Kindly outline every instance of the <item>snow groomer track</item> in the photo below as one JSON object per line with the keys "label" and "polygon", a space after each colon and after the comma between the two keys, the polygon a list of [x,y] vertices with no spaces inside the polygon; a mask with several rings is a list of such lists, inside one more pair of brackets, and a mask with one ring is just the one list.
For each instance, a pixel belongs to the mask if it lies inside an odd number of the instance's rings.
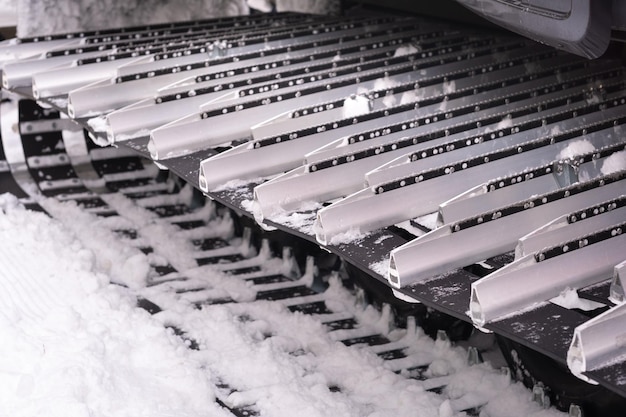
{"label": "snow groomer track", "polygon": [[[41,209],[24,189],[61,201],[72,200],[86,213],[127,219],[115,231],[151,256],[151,286],[169,285],[173,296],[199,305],[234,302],[227,289],[206,286],[199,277],[183,276],[182,270],[210,265],[248,283],[247,300],[279,300],[291,310],[315,315],[346,345],[363,345],[384,359],[389,369],[423,381],[424,388],[442,391],[452,377],[433,378],[427,370],[433,359],[419,354],[412,320],[399,340],[382,323],[389,319],[386,306],[376,327],[364,322],[363,313],[331,303],[339,278],[332,278],[329,289],[315,277],[313,256],[304,261],[306,249],[320,246],[343,260],[344,267],[370,291],[394,295],[405,310],[429,307],[503,337],[516,358],[521,350],[543,355],[590,384],[598,384],[617,397],[626,397],[626,310],[623,303],[626,253],[626,142],[623,131],[626,120],[625,66],[617,60],[605,59],[590,61],[540,46],[522,38],[444,23],[392,16],[340,18],[284,14],[258,15],[236,18],[6,41],[0,48],[5,102],[2,109],[2,190],[20,196],[28,208]],[[489,395],[459,395],[447,403],[450,415],[460,411],[476,414],[490,403]],[[176,227],[172,243],[154,236],[140,236],[135,229],[148,219]],[[153,313],[174,301],[150,299],[148,290],[143,305]],[[237,415],[256,415],[260,410],[221,402]],[[544,390],[537,383],[536,396],[558,395]],[[255,221],[268,231],[261,235],[253,231]],[[173,248],[186,238],[187,253]],[[64,215],[43,205],[53,217]],[[519,367],[520,378],[533,371]],[[237,390],[225,381],[224,392]],[[283,257],[271,254],[278,245]]]}

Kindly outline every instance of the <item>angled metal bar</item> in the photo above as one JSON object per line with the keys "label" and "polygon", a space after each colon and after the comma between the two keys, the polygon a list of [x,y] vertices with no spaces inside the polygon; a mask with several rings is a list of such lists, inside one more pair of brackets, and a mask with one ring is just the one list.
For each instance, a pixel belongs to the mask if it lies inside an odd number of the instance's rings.
{"label": "angled metal bar", "polygon": [[[317,214],[316,238],[322,243],[328,242],[335,236],[351,230],[363,233],[437,211],[440,204],[471,188],[498,177],[522,172],[530,167],[542,166],[560,159],[560,155],[585,132],[585,140],[589,140],[590,148],[597,149],[618,143],[622,136],[615,132],[614,124],[623,124],[626,120],[610,119],[594,126],[605,133],[592,134],[594,130],[588,126],[542,139],[533,140],[525,144],[445,165],[429,170],[413,173],[408,178],[404,172],[414,172],[409,169],[398,175],[390,175],[386,178],[395,178],[392,182],[376,184],[347,197],[320,210]],[[406,166],[412,164],[408,158],[402,157]]]}
{"label": "angled metal bar", "polygon": [[50,50],[55,48],[59,48],[77,46],[83,42],[79,39],[60,39],[44,42],[29,42],[27,43],[19,42],[15,39],[6,41],[0,43],[0,64],[13,61],[36,58]]}
{"label": "angled metal bar", "polygon": [[489,210],[495,207],[509,205],[533,195],[544,194],[573,184],[581,179],[589,180],[603,175],[596,167],[603,166],[607,158],[624,149],[625,145],[622,143],[601,148],[592,152],[571,153],[569,159],[544,166],[530,168],[510,176],[501,177],[475,187],[441,204],[439,208],[439,224],[446,224],[453,223]]}
{"label": "angled metal bar", "polygon": [[[152,109],[147,107],[142,110],[137,110],[134,115],[127,117],[120,116],[122,120],[128,120],[128,124],[118,121],[119,115],[112,116],[109,124],[111,125],[110,131],[113,139],[118,135],[130,137],[136,132],[157,127],[196,111],[198,106],[211,101],[214,97],[219,96],[219,90],[211,94],[182,96],[183,100],[155,102],[155,105],[165,106],[169,109],[161,108]],[[324,53],[324,48],[316,48],[311,56],[322,55],[328,55],[327,59],[333,59],[334,51],[341,51],[348,57],[354,54],[361,54],[360,50],[366,45],[371,48],[370,44],[362,44],[359,48],[347,41],[345,47],[338,49],[334,44],[325,49],[329,49]],[[232,69],[236,69],[241,65],[239,61],[230,60],[225,63],[216,65],[202,77],[210,77],[224,81],[224,75],[228,75]],[[254,65],[272,62],[272,56],[253,59]],[[143,85],[147,88],[151,85],[147,82]],[[327,52],[333,52],[330,56]],[[157,113],[160,117],[154,117]],[[139,81],[146,79],[142,77]],[[147,122],[142,125],[142,121]]]}
{"label": "angled metal bar", "polygon": [[[287,26],[279,26],[271,29],[258,32],[251,32],[243,36],[235,34],[212,39],[208,42],[199,42],[186,49],[187,53],[161,54],[152,62],[143,63],[132,68],[120,68],[117,77],[126,77],[134,74],[155,71],[167,65],[183,66],[198,59],[193,56],[198,52],[216,58],[227,55],[231,56],[253,52],[257,52],[262,45],[264,49],[282,48],[297,45],[317,42],[334,41],[344,36],[362,35],[369,29],[375,32],[391,28],[389,20],[384,18],[376,18],[357,22],[329,21],[325,28],[305,22],[299,25]],[[410,21],[404,27],[412,25]],[[378,25],[377,21],[383,22]]]}
{"label": "angled metal bar", "polygon": [[[486,148],[483,143],[488,142],[494,151],[498,150],[498,146],[501,142],[505,147],[515,145],[520,146],[529,141],[535,141],[537,145],[547,146],[549,142],[560,142],[559,138],[568,140],[576,136],[594,137],[597,131],[607,129],[623,115],[626,102],[620,83],[613,86],[618,92],[602,102],[591,105],[585,100],[580,100],[584,94],[578,93],[578,101],[573,102],[572,98],[567,96],[544,101],[537,108],[530,102],[520,108],[514,108],[507,112],[496,113],[488,118],[452,126],[446,130],[458,129],[462,132],[460,140],[456,140],[413,153],[402,159],[397,160],[367,174],[367,181],[370,186],[385,189],[396,187],[403,178],[412,183],[419,172],[450,164],[464,158],[456,155],[475,155],[474,149]],[[598,137],[600,146],[607,146],[619,142],[619,138],[604,142]],[[434,131],[433,135],[445,136],[445,131]],[[614,137],[618,132],[609,133]],[[541,113],[536,115],[538,108]],[[559,158],[557,153],[555,160]]]}
{"label": "angled metal bar", "polygon": [[547,247],[555,246],[561,243],[573,240],[580,236],[590,234],[597,230],[602,230],[608,228],[613,225],[618,224],[626,219],[626,195],[619,198],[607,201],[600,205],[586,209],[576,213],[565,214],[524,236],[520,238],[515,249],[515,258],[518,259],[530,254],[538,252]]}
{"label": "angled metal bar", "polygon": [[[609,229],[601,230],[589,235],[582,236],[573,242],[564,242],[559,246],[526,256],[473,283],[470,304],[470,315],[474,323],[481,327],[488,323],[536,306],[558,295],[567,288],[577,289],[609,279],[613,271],[613,267],[624,259],[624,250],[626,246],[626,234],[620,232],[626,225],[622,223]],[[559,251],[558,255],[543,259],[547,251]],[[583,241],[590,242],[585,244],[578,243]]]}
{"label": "angled metal bar", "polygon": [[[301,90],[296,87],[291,87],[292,80],[285,83],[274,83],[256,90],[240,91],[240,96],[255,94],[256,100],[203,112],[202,118],[211,120],[195,122],[195,126],[186,127],[184,143],[177,144],[172,139],[176,133],[165,127],[151,133],[151,148],[157,152],[151,156],[158,158],[169,157],[199,150],[206,146],[207,140],[213,144],[223,143],[233,140],[250,138],[249,128],[253,125],[295,106],[313,104],[322,96],[333,99],[346,97],[361,88],[369,90],[374,88],[377,80],[381,75],[389,78],[391,82],[404,83],[423,77],[423,72],[415,70],[417,67],[411,64],[405,65],[400,64],[382,68],[375,67],[357,74],[339,78],[335,81],[329,82],[322,78],[318,79],[312,78],[310,86]],[[239,119],[249,120],[250,125],[242,126],[229,125],[230,129],[222,141],[217,137],[208,138],[200,132],[206,131],[205,127],[216,124],[225,125],[233,118],[231,112],[239,113]],[[287,88],[276,95],[275,90],[281,87]],[[265,106],[262,110],[256,107]],[[246,110],[254,110],[253,114]]]}
{"label": "angled metal bar", "polygon": [[585,372],[618,362],[624,362],[624,355],[626,355],[626,344],[624,340],[626,336],[626,304],[621,304],[576,327],[573,338],[567,353],[567,363],[571,372],[581,379],[594,384],[598,383],[586,376]]}
{"label": "angled metal bar", "polygon": [[626,298],[625,287],[626,289],[626,260],[618,265],[616,265],[614,270],[613,277],[610,288],[610,295],[609,299],[616,304],[619,304],[624,302]]}
{"label": "angled metal bar", "polygon": [[[133,132],[144,131],[150,128],[154,128],[153,122],[147,122],[148,126],[140,124],[142,120],[156,120],[154,113],[150,116],[150,109],[146,108],[146,114],[137,114],[132,117],[126,118],[120,115],[110,118],[115,119],[119,117],[125,120],[129,120],[129,124],[123,123],[119,123],[115,120],[110,120],[112,136],[114,137],[119,134],[128,137],[132,136]],[[526,70],[522,64],[526,60],[533,62],[536,60],[541,60],[541,57],[531,56],[525,58],[523,54],[516,62],[518,62],[518,66],[501,70],[493,67],[493,61],[488,61],[481,67],[485,70],[491,67],[493,77],[485,84],[494,85],[498,81],[522,79],[532,77],[525,74]],[[189,101],[191,99],[197,102],[202,102],[199,97],[188,97],[184,100],[180,100],[176,105],[170,102],[165,102],[160,105],[169,105],[172,108],[167,112],[162,112],[166,114],[170,113],[177,116],[164,119],[165,123],[183,116],[186,110],[183,110]],[[470,93],[469,88],[476,88],[476,84],[485,83],[482,77],[473,77],[473,82],[464,82],[462,89],[458,89],[456,94],[466,94]],[[443,90],[439,85],[420,87],[420,89],[424,94],[442,96]],[[450,73],[445,72],[432,76],[425,76],[428,83],[442,83],[445,78],[450,76]],[[562,68],[568,65],[568,62],[563,62],[556,60],[552,64],[552,59],[547,59],[542,63],[549,68],[556,66]],[[454,63],[449,71],[461,71],[461,73],[467,73],[467,67]],[[369,120],[371,126],[376,126],[367,118],[356,117],[351,119],[349,124],[353,124],[355,120],[360,123],[362,118],[367,123]],[[504,52],[500,54],[498,59],[504,60],[508,60],[508,55]],[[331,122],[330,126],[318,126],[326,130],[333,129],[333,125]],[[423,65],[431,65],[432,60],[428,59]],[[587,63],[578,63],[574,66],[587,66]],[[394,90],[403,91],[409,91],[409,89],[395,88]],[[304,132],[293,132],[302,137]],[[476,67],[472,66],[470,72],[474,71]],[[155,112],[161,110],[156,108]],[[476,52],[469,52],[473,55]],[[455,56],[454,61],[459,57]],[[507,48],[506,44],[502,47]],[[490,51],[487,48],[485,52]],[[399,120],[405,120],[404,117]]]}
{"label": "angled metal bar", "polygon": [[[343,196],[362,188],[364,174],[369,170],[407,152],[413,152],[417,149],[425,148],[427,143],[412,142],[405,137],[396,140],[393,134],[383,135],[360,142],[355,137],[340,139],[311,153],[306,156],[306,169],[297,168],[289,174],[276,178],[257,187],[255,194],[263,217],[271,217],[273,210],[296,210],[299,203],[321,202]],[[519,143],[532,138],[546,130],[551,131],[553,126],[549,125],[527,133],[525,137],[518,134],[515,143]],[[216,167],[210,172],[214,175],[206,175],[207,181],[213,184],[224,182],[224,176],[218,173],[224,169]],[[254,162],[250,159],[243,169],[254,177]],[[432,141],[444,143],[454,139],[455,135]],[[499,139],[499,148],[509,146],[513,143]],[[455,104],[453,99],[448,105],[448,109],[455,109]],[[341,180],[341,187],[336,184],[337,180],[329,180],[334,176]],[[497,149],[485,142],[485,149]],[[297,118],[290,122],[297,123]],[[479,143],[475,149],[481,148]],[[598,113],[599,118],[605,117]],[[267,170],[263,175],[270,174]],[[432,111],[426,113],[432,115]],[[221,161],[222,165],[227,161]]]}
{"label": "angled metal bar", "polygon": [[[431,232],[392,251],[388,278],[389,284],[397,288],[426,280],[432,277],[515,249],[518,239],[564,213],[583,209],[595,204],[600,204],[620,194],[626,182],[626,170],[622,172],[590,181],[580,183],[540,196],[535,196],[512,205],[498,208],[464,220],[436,229],[436,233]],[[480,317],[491,317],[482,313]],[[489,235],[489,239],[481,238]]]}
{"label": "angled metal bar", "polygon": [[50,71],[37,73],[32,76],[32,94],[36,99],[40,99],[63,95],[67,95],[70,90],[95,82],[112,78],[120,65],[143,61],[149,59],[149,57],[133,57],[113,61],[109,61],[96,64],[90,64]]}
{"label": "angled metal bar", "polygon": [[[251,127],[266,120],[274,115],[287,111],[295,107],[314,104],[322,97],[327,98],[349,97],[361,88],[372,90],[377,80],[372,75],[382,74],[384,70],[373,70],[368,80],[368,74],[363,74],[361,77],[354,75],[332,82],[322,79],[314,82],[305,90],[301,90],[300,85],[287,80],[287,87],[278,91],[271,85],[256,88],[262,92],[255,94],[256,101],[247,101],[248,105],[242,104],[237,104],[227,107],[214,106],[212,110],[208,110],[202,113],[202,119],[187,126],[164,127],[156,129],[151,133],[151,148],[156,151],[150,155],[155,159],[161,159],[175,156],[232,141],[251,138]],[[393,77],[397,83],[407,82],[417,73],[410,71],[410,67],[405,68],[410,72],[405,72]],[[239,97],[247,92],[240,90]],[[184,141],[179,140],[182,133]],[[206,132],[212,130],[209,137]],[[215,131],[216,126],[220,132]],[[211,130],[207,129],[211,125]]]}
{"label": "angled metal bar", "polygon": [[103,52],[94,52],[86,54],[54,57],[45,59],[38,59],[22,60],[15,62],[10,62],[4,65],[2,69],[3,88],[10,90],[19,87],[27,87],[32,85],[32,76],[37,73],[64,68],[69,68],[75,65],[78,58],[89,57],[101,56]]}
{"label": "angled metal bar", "polygon": [[487,183],[471,188],[465,192],[441,204],[439,208],[438,225],[450,224],[481,213],[487,211],[491,208],[509,205],[533,195],[539,195],[554,191],[561,187],[557,179],[552,175],[541,175],[526,181],[522,181],[514,187],[508,187],[490,191]]}

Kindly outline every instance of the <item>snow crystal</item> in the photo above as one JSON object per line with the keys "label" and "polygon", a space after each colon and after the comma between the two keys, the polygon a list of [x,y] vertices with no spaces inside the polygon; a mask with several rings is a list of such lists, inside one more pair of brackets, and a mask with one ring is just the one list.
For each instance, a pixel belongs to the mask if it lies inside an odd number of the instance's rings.
{"label": "snow crystal", "polygon": [[371,109],[371,103],[369,98],[363,95],[354,95],[344,100],[343,105],[343,117],[346,118],[357,116],[363,114],[369,113]]}
{"label": "snow crystal", "polygon": [[407,45],[405,45],[401,46],[395,50],[394,55],[394,57],[396,57],[414,54],[420,51],[415,45],[411,44]]}
{"label": "snow crystal", "polygon": [[592,152],[596,149],[594,146],[589,140],[585,139],[580,139],[569,143],[567,147],[562,150],[557,157],[560,160],[571,159],[575,159],[577,156]]}
{"label": "snow crystal", "polygon": [[616,152],[611,155],[605,159],[602,166],[601,171],[603,175],[607,175],[624,170],[626,170],[626,150],[622,151]]}

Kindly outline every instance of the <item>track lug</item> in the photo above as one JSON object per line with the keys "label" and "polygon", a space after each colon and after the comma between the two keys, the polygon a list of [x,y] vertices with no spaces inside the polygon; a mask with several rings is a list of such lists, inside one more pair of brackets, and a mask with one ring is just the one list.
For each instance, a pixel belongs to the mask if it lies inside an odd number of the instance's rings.
{"label": "track lug", "polygon": [[479,350],[474,346],[470,346],[468,349],[467,360],[469,366],[477,365],[478,364],[483,363],[483,359],[481,354]]}
{"label": "track lug", "polygon": [[445,330],[438,330],[437,332],[436,339],[437,341],[444,342],[448,342],[449,340],[448,334],[447,334]]}
{"label": "track lug", "polygon": [[570,404],[568,415],[570,417],[584,417],[584,413],[581,407],[577,405],[573,404]]}
{"label": "track lug", "polygon": [[546,409],[550,407],[551,402],[546,389],[543,384],[540,382],[533,386],[532,396],[534,402],[538,403],[542,408]]}

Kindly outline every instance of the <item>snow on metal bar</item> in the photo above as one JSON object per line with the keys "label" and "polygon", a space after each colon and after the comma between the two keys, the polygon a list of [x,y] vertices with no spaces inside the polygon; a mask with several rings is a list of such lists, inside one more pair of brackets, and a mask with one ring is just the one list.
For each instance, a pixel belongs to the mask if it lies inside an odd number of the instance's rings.
{"label": "snow on metal bar", "polygon": [[326,25],[318,25],[307,23],[300,25],[279,25],[267,30],[255,31],[223,37],[218,37],[179,48],[180,50],[155,54],[153,61],[132,67],[120,68],[117,75],[117,80],[122,81],[136,79],[138,74],[151,72],[162,69],[165,65],[181,67],[198,60],[197,54],[208,55],[213,58],[258,52],[260,45],[269,50],[277,48],[289,48],[306,43],[313,44],[317,41],[332,41],[337,42],[343,36],[357,35],[370,28],[375,31],[389,26],[389,19],[380,19],[351,22],[333,19]]}
{"label": "snow on metal bar", "polygon": [[[421,95],[427,98],[411,103],[388,106],[391,99],[393,103],[407,101],[404,97],[406,93],[411,94],[416,88],[414,84],[399,85],[386,90],[374,91],[369,94],[373,110],[365,115],[338,119],[337,115],[345,100],[327,101],[323,104],[290,112],[292,119],[285,117],[253,129],[253,135],[271,132],[272,136],[257,140],[253,144],[240,146],[236,151],[217,156],[202,163],[201,183],[206,185],[207,190],[231,179],[254,178],[263,175],[278,173],[298,165],[306,152],[326,144],[330,140],[342,134],[358,132],[365,128],[396,121],[400,123],[380,133],[370,132],[370,139],[390,140],[395,136],[409,134],[415,127],[418,131],[434,114],[444,114],[441,108],[445,103],[447,110],[466,104],[463,109],[446,111],[448,117],[461,116],[465,113],[473,113],[465,117],[477,117],[474,113],[477,106],[468,104],[472,97],[482,97],[480,104],[488,107],[545,94],[553,90],[557,83],[556,78],[552,79],[554,87],[549,87],[543,77],[557,77],[550,70],[530,77],[537,80],[504,88],[501,76],[512,77],[510,70],[492,72],[494,76],[487,84],[481,77],[471,77],[475,85],[463,78],[460,89],[453,91],[445,91],[445,80],[458,75],[453,65],[445,72],[445,65],[437,68],[440,72],[436,75],[419,81]],[[581,74],[576,71],[568,72],[569,67],[564,62],[559,77],[574,84],[588,83],[589,73]],[[278,148],[271,150],[266,147],[274,148],[278,145],[283,148],[289,146],[294,152],[287,154],[281,151],[279,156],[271,157],[273,162],[283,162],[274,168],[261,157],[262,153],[273,154]],[[489,103],[489,98],[497,94],[506,96],[510,97]],[[488,62],[477,68],[493,70],[494,62]],[[327,121],[319,125],[320,113],[329,113]],[[288,145],[296,137],[300,143],[306,138],[308,143],[299,145]],[[390,149],[395,146],[399,149],[404,146],[416,144],[413,138],[413,142],[400,146],[389,144]],[[303,117],[308,114],[316,115],[315,122],[311,125],[311,116]],[[473,60],[464,63],[470,66],[476,71]],[[310,165],[308,170],[317,171],[318,165]],[[605,67],[606,74],[618,74]],[[407,130],[407,119],[414,122]],[[390,154],[378,155],[388,160]],[[221,169],[225,164],[230,164],[228,170]],[[360,134],[359,142],[368,134]],[[294,129],[298,125],[311,127]],[[428,67],[419,61],[420,68]],[[524,59],[520,59],[516,64],[521,65]],[[369,170],[377,166],[370,163]],[[234,164],[235,160],[247,162]],[[371,157],[379,153],[371,151]],[[510,61],[504,68],[514,63]],[[452,56],[452,62],[458,57]],[[232,166],[241,167],[232,170]]]}
{"label": "snow on metal bar", "polygon": [[[519,134],[521,130],[526,130],[533,124],[529,123],[525,126],[517,125],[515,131],[504,129],[493,136],[481,135],[480,142],[469,141],[465,138],[453,140],[457,135],[450,136],[433,134],[410,136],[403,136],[397,140],[398,134],[363,135],[359,134],[337,140],[306,155],[305,166],[256,187],[255,196],[264,217],[270,217],[275,210],[297,210],[301,204],[311,202],[322,202],[345,196],[362,188],[363,177],[366,173],[408,152],[415,152],[422,149],[426,152],[438,152],[441,146],[458,148],[481,147],[492,150],[496,144],[481,144],[498,139],[500,148],[523,142],[533,137]],[[545,79],[539,79],[526,85],[522,84],[512,87],[499,89],[499,94],[488,92],[446,102],[445,114],[460,115],[467,109],[475,110],[474,104],[462,107],[469,101],[479,102],[481,106],[488,108],[511,103],[523,98],[540,96],[551,90]],[[440,108],[441,103],[430,106],[421,106],[414,111],[416,115],[426,114],[411,121],[418,127],[398,133],[418,132],[426,127],[425,121],[442,112]],[[210,176],[204,173],[204,178],[211,178],[212,183],[219,184],[224,178],[223,169],[227,160],[222,160],[220,166],[213,165]],[[251,162],[238,170],[239,177],[227,177],[227,179],[244,178],[255,175],[254,166],[263,162]],[[223,154],[203,162],[202,169],[206,166],[227,156]],[[448,122],[442,116],[441,121],[428,124],[434,128],[438,123],[445,125],[440,129],[446,129]],[[569,78],[570,84],[586,83],[588,79],[584,77],[577,80]],[[260,156],[265,147],[259,147],[256,156]],[[396,110],[395,106],[383,112],[390,112]],[[248,158],[252,158],[254,154],[250,149]],[[477,150],[469,149],[476,155]],[[319,141],[320,146],[326,142]],[[526,89],[533,86],[537,89]],[[281,172],[277,170],[269,173]],[[567,73],[562,77],[567,78]],[[281,145],[287,146],[288,142]]]}
{"label": "snow on metal bar", "polygon": [[522,172],[506,177],[502,177],[477,186],[441,204],[439,208],[439,225],[454,223],[489,210],[493,207],[509,205],[525,198],[548,193],[577,182],[579,178],[593,178],[599,176],[598,167],[606,163],[606,158],[625,149],[624,143],[605,147],[585,154],[575,155],[574,160],[568,159],[536,168],[527,169]]}
{"label": "snow on metal bar", "polygon": [[565,242],[575,239],[579,236],[589,234],[596,230],[602,230],[619,223],[626,219],[626,196],[622,196],[597,206],[588,208],[577,213],[565,214],[524,236],[519,240],[515,251],[515,258],[519,259],[533,253],[539,253],[539,257],[544,260],[547,255],[544,249]]}
{"label": "snow on metal bar", "polygon": [[[251,127],[277,114],[288,111],[294,107],[314,104],[319,100],[345,98],[357,92],[362,88],[368,91],[374,89],[379,79],[384,78],[390,83],[405,83],[418,80],[423,77],[417,67],[410,63],[393,65],[389,62],[383,61],[373,65],[363,64],[344,74],[340,71],[294,80],[281,81],[247,90],[243,89],[238,92],[239,102],[225,106],[213,105],[200,114],[201,120],[190,118],[191,122],[158,128],[151,132],[150,145],[152,159],[164,159],[234,140],[249,139]],[[326,78],[335,79],[329,83]],[[206,131],[212,131],[208,138]],[[184,141],[179,140],[182,134]],[[308,87],[302,86],[309,83]]]}
{"label": "snow on metal bar", "polygon": [[[379,31],[385,36],[373,37],[366,40],[349,41],[356,36],[342,38],[328,42],[329,46],[322,48],[317,41],[295,47],[291,46],[221,58],[211,59],[199,56],[197,62],[160,69],[143,74],[118,78],[118,83],[70,91],[68,99],[68,112],[71,117],[84,117],[117,109],[142,99],[153,98],[158,89],[158,95],[155,100],[156,104],[198,96],[203,88],[217,92],[226,88],[235,88],[232,81],[247,82],[253,73],[255,78],[259,77],[264,71],[274,75],[274,69],[293,66],[301,62],[309,63],[312,59],[333,61],[338,55],[342,57],[359,56],[372,51],[372,42],[381,42],[388,48],[396,48],[399,44],[414,42],[414,32],[406,32],[407,36],[399,38],[390,37],[387,31]],[[375,49],[378,54],[380,49],[385,50],[385,46]],[[301,46],[309,47],[301,52]],[[163,89],[170,85],[174,87],[167,89]],[[341,42],[338,47],[335,42]]]}
{"label": "snow on metal bar", "polygon": [[[547,194],[532,197],[508,206],[502,206],[461,221],[441,227],[398,248],[391,252],[388,280],[391,285],[398,288],[421,282],[437,275],[478,262],[485,259],[514,250],[518,239],[564,213],[584,208],[594,203],[599,204],[612,198],[620,193],[626,183],[626,170],[619,173],[572,185]],[[489,235],[489,239],[481,238]]]}
{"label": "snow on metal bar", "polygon": [[585,372],[611,364],[623,362],[626,354],[626,318],[626,304],[621,304],[578,326],[574,331],[574,336],[567,354],[567,363],[571,372],[578,377],[590,383],[597,384],[597,382],[586,376]]}
{"label": "snow on metal bar", "polygon": [[[430,155],[424,159],[403,157],[367,174],[368,187],[320,210],[317,214],[316,237],[322,243],[328,243],[333,237],[348,231],[366,232],[437,211],[440,204],[469,189],[492,179],[521,172],[529,167],[537,167],[560,159],[570,144],[582,139],[589,145],[588,151],[619,143],[622,137],[613,126],[626,122],[623,117],[619,117],[623,112],[624,98],[619,98],[592,109],[595,105],[572,111],[567,118],[574,118],[580,113],[597,112],[601,121],[581,129],[573,129],[558,135],[552,135],[550,131],[525,143],[485,154],[479,154],[469,159],[461,160],[454,158],[454,152],[446,152]],[[580,125],[580,118],[574,122]],[[506,128],[515,130],[515,126]]]}
{"label": "snow on metal bar", "polygon": [[[282,57],[288,65],[292,58],[303,56],[314,59],[337,60],[339,66],[344,58],[348,58],[371,54],[389,45],[399,45],[404,42],[403,38],[390,37],[389,31],[381,31],[377,37],[362,39],[360,35],[355,35],[338,39],[323,45],[321,41],[306,44],[306,49],[300,50],[294,47],[269,49],[251,54],[238,55],[234,57],[222,58],[202,62],[198,68],[191,67],[187,75],[201,73],[203,80],[213,80],[215,92],[203,95],[183,95],[175,101],[159,101],[157,96],[154,109],[150,104],[128,116],[117,113],[108,117],[109,130],[109,141],[125,138],[144,133],[146,129],[152,129],[192,113],[197,112],[200,106],[222,95],[227,91],[232,77],[247,78],[251,72],[256,73],[261,65],[270,65],[270,73],[277,73],[273,63]],[[151,87],[150,82],[144,82],[138,87],[131,86],[131,96],[139,97],[148,92]],[[427,39],[434,33],[444,35],[439,31],[420,35],[419,32],[410,37],[411,42],[419,42],[421,38]],[[180,73],[184,68],[174,67],[161,74],[171,78],[172,73]],[[158,86],[162,85],[161,76],[153,70],[151,78]],[[123,98],[117,99],[121,103],[127,103],[131,101]],[[105,104],[104,108],[115,104],[115,100],[107,99],[114,102]],[[82,96],[88,95],[90,91],[83,91]],[[108,90],[117,89],[113,86],[107,86]],[[138,78],[138,83],[145,79]],[[138,94],[133,92],[139,88]],[[72,99],[70,105],[75,106]],[[341,42],[338,47],[336,42]]]}
{"label": "snow on metal bar", "polygon": [[[572,232],[577,238],[563,242],[559,242],[556,246],[523,256],[512,263],[472,284],[472,292],[470,306],[470,315],[475,324],[479,326],[515,313],[526,310],[558,295],[568,288],[580,288],[607,280],[612,276],[614,265],[623,261],[626,239],[622,232],[625,226],[622,216],[621,223],[583,235]],[[553,236],[556,240],[565,235],[561,229],[556,229]],[[577,228],[581,233],[585,228]]]}

